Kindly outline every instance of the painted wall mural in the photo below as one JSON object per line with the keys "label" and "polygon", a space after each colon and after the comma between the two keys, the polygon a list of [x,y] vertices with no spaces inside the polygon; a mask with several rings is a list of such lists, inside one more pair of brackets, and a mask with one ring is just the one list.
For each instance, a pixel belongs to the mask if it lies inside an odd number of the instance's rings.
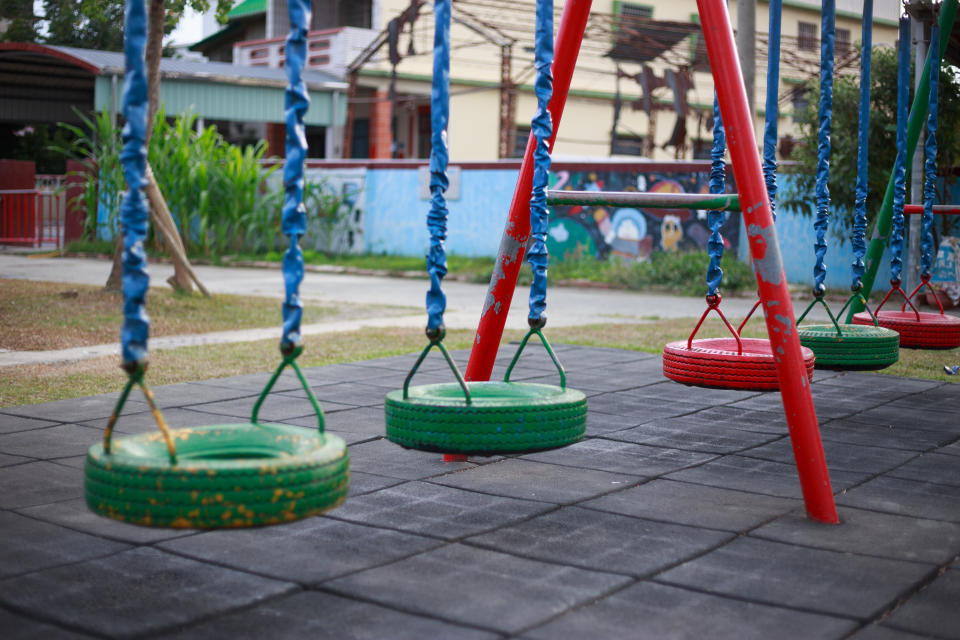
{"label": "painted wall mural", "polygon": [[[574,259],[590,256],[603,260],[613,256],[635,260],[645,260],[655,251],[676,252],[695,250],[706,250],[709,232],[706,222],[706,210],[626,208],[595,206],[551,206],[551,224],[548,231],[548,251],[553,259]],[[594,191],[647,191],[657,193],[708,193],[709,173],[704,171],[637,172],[590,168],[582,171],[555,170],[551,175],[551,189]],[[740,216],[739,212],[729,212],[721,230],[726,248],[735,252],[739,246]],[[728,192],[734,192],[732,178],[728,178]]]}

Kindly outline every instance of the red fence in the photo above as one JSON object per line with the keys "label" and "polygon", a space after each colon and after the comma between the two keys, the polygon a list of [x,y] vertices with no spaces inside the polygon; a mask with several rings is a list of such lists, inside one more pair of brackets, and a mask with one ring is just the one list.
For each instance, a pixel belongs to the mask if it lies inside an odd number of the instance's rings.
{"label": "red fence", "polygon": [[38,246],[51,244],[59,248],[62,242],[62,234],[66,197],[64,191],[56,192],[33,190],[8,190],[0,192],[0,243]]}

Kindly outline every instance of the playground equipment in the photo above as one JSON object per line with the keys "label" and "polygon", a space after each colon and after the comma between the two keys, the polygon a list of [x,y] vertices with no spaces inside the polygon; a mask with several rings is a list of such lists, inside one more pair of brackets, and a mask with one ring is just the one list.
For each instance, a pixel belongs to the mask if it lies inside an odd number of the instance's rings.
{"label": "playground equipment", "polygon": [[[880,325],[899,332],[901,346],[934,349],[948,349],[960,346],[960,318],[945,314],[941,303],[930,283],[933,246],[933,224],[936,170],[936,139],[939,71],[940,63],[940,26],[934,26],[931,31],[927,65],[930,70],[928,99],[927,134],[925,146],[925,174],[922,233],[921,281],[908,296],[901,287],[902,253],[904,217],[906,148],[906,98],[909,80],[909,47],[902,47],[898,52],[897,152],[893,174],[894,186],[891,244],[891,288],[878,306],[876,315]],[[919,312],[912,300],[924,287],[933,292],[940,313]],[[894,292],[899,293],[904,301],[900,311],[881,311]],[[900,43],[909,42],[909,16],[904,16],[900,22]],[[865,314],[858,313],[852,317],[854,323],[862,324],[869,321]],[[905,311],[908,305],[912,312]]]}
{"label": "playground equipment", "polygon": [[[730,153],[740,199],[747,204],[742,207],[771,346],[778,355],[775,365],[808,515],[813,519],[829,523],[838,522],[803,355],[792,313],[791,301],[773,225],[765,182],[755,144],[752,125],[726,6],[723,0],[698,0],[699,13],[721,114],[730,143]],[[532,186],[534,140],[532,136],[526,150],[501,243],[509,252],[501,250],[481,317],[466,373],[466,380],[489,380],[518,275],[526,237],[530,232],[527,205]],[[549,106],[554,126],[549,144],[552,148],[562,115],[568,89],[591,6],[588,1],[566,3],[557,36],[556,59],[553,67],[555,90]]]}
{"label": "playground equipment", "polygon": [[837,315],[842,316],[847,307],[856,299],[868,310],[868,322],[859,324],[839,324],[824,300],[826,268],[824,262],[827,246],[825,238],[829,223],[830,196],[828,187],[831,144],[835,22],[835,0],[823,2],[821,32],[821,59],[818,158],[816,181],[816,216],[814,227],[816,231],[813,299],[798,319],[799,325],[816,303],[824,306],[832,324],[799,326],[800,342],[815,352],[817,366],[848,369],[880,369],[895,363],[899,357],[899,336],[895,331],[879,326],[862,293],[862,280],[864,269],[868,159],[873,0],[865,0],[863,9],[858,142],[858,163],[852,244],[855,258],[851,266],[852,279],[850,296]]}
{"label": "playground equipment", "polygon": [[[250,422],[169,430],[145,382],[149,322],[144,306],[149,281],[143,244],[147,229],[147,211],[143,193],[146,150],[147,83],[144,68],[144,47],[147,21],[143,0],[127,1],[125,48],[127,71],[125,79],[123,112],[127,121],[121,160],[129,189],[120,210],[124,236],[124,320],[122,332],[123,366],[129,378],[106,427],[103,442],[89,448],[85,465],[85,490],[87,506],[100,515],[141,525],[189,528],[245,527],[286,522],[317,514],[341,504],[349,489],[349,459],[343,439],[325,432],[323,412],[295,360],[303,351],[300,333],[302,306],[298,293],[303,277],[303,261],[298,242],[307,229],[303,202],[303,165],[306,155],[303,118],[310,101],[300,78],[306,55],[306,36],[311,14],[308,0],[288,0],[291,30],[286,46],[288,75],[286,160],[284,174],[283,232],[291,239],[283,264],[286,293],[283,310],[282,360],[254,406]],[[292,426],[259,422],[259,409],[283,370],[289,366],[295,372],[315,410],[319,426],[315,432]],[[112,432],[132,387],[141,387],[161,433],[112,438]]]}
{"label": "playground equipment", "polygon": [[[536,140],[536,155],[529,220],[534,232],[529,258],[534,273],[528,321],[530,326],[506,372],[503,382],[465,382],[442,342],[445,332],[443,317],[446,301],[441,286],[446,271],[445,242],[447,213],[444,193],[448,185],[446,135],[449,107],[449,58],[450,0],[437,0],[434,6],[435,26],[433,86],[431,101],[432,134],[431,167],[431,209],[427,220],[432,239],[427,259],[431,283],[427,296],[428,323],[426,333],[429,341],[404,381],[403,389],[390,392],[385,401],[386,433],[389,440],[406,447],[457,455],[519,452],[562,446],[579,440],[585,432],[587,407],[585,394],[567,387],[564,369],[541,331],[546,322],[547,255],[545,242],[547,227],[546,192],[550,163],[547,141],[553,128],[547,106],[552,91],[550,70],[553,54],[553,0],[538,0],[536,18],[536,92],[539,105],[531,127]],[[530,337],[537,335],[559,372],[560,386],[509,381],[511,374]],[[435,347],[441,352],[458,382],[410,387],[410,382],[429,351]]]}

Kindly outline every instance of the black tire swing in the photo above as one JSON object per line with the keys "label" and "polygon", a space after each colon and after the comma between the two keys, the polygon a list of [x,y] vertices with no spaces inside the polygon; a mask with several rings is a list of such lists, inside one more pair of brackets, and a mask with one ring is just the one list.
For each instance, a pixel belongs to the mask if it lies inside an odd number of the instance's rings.
{"label": "black tire swing", "polygon": [[[445,333],[443,318],[446,300],[440,284],[447,271],[445,249],[447,211],[444,194],[448,184],[446,173],[448,158],[446,136],[449,108],[450,0],[436,0],[434,7],[435,27],[433,85],[431,104],[432,136],[431,167],[431,209],[427,219],[432,241],[426,261],[432,284],[427,294],[428,323],[426,333],[429,342],[404,380],[403,388],[389,393],[385,400],[386,438],[406,448],[455,454],[489,455],[546,449],[570,444],[582,438],[586,427],[587,400],[583,393],[566,387],[566,373],[542,332],[546,322],[545,305],[547,270],[546,234],[547,228],[546,192],[550,163],[548,141],[553,127],[547,105],[552,94],[553,20],[552,0],[538,0],[536,19],[536,92],[539,106],[531,126],[537,141],[531,205],[532,242],[527,256],[535,274],[530,297],[529,331],[522,340],[502,382],[466,382],[442,343]],[[510,375],[529,339],[534,335],[540,339],[560,374],[560,386],[510,381]],[[410,387],[411,381],[430,349],[440,349],[457,382]]]}
{"label": "black tire swing", "polygon": [[[908,296],[901,287],[902,255],[904,216],[907,131],[907,98],[909,79],[909,46],[901,48],[898,54],[897,152],[894,168],[894,195],[891,240],[891,287],[877,308],[876,316],[879,324],[899,333],[901,347],[931,349],[950,349],[960,346],[960,318],[945,314],[939,298],[930,283],[933,254],[933,207],[935,198],[936,162],[937,143],[936,139],[940,58],[940,27],[935,23],[931,30],[929,49],[929,109],[927,117],[927,136],[925,144],[925,171],[922,232],[921,281]],[[924,287],[933,292],[940,313],[919,312],[913,302],[914,298]],[[903,303],[900,311],[881,311],[883,307],[894,292],[901,294]],[[900,42],[909,42],[910,16],[903,16],[900,23]],[[871,320],[865,312],[853,315],[853,323],[865,324]],[[905,311],[908,305],[912,311]]]}
{"label": "black tire swing", "polygon": [[[343,439],[324,432],[324,414],[296,362],[303,349],[300,333],[302,306],[298,293],[303,276],[303,261],[298,242],[306,227],[303,193],[303,165],[306,154],[302,120],[310,101],[300,77],[306,55],[306,38],[310,17],[308,0],[288,0],[292,29],[285,48],[290,82],[287,91],[287,158],[283,172],[286,194],[283,210],[283,230],[291,239],[283,264],[287,292],[283,308],[282,360],[254,406],[250,422],[169,430],[145,382],[149,322],[144,306],[149,281],[143,244],[147,230],[147,209],[141,187],[144,182],[147,93],[144,59],[147,20],[143,0],[127,1],[125,48],[127,69],[124,91],[124,147],[120,158],[129,188],[120,210],[124,240],[124,322],[122,332],[123,366],[129,377],[106,428],[103,442],[90,447],[85,461],[85,494],[88,507],[100,515],[134,524],[182,528],[230,528],[283,523],[324,512],[344,502],[349,488],[349,459]],[[316,412],[319,427],[315,432],[284,424],[260,423],[258,416],[262,403],[286,366],[293,368]],[[112,438],[113,429],[129,394],[135,384],[141,387],[161,432]]]}
{"label": "black tire swing", "polygon": [[[835,0],[826,0],[822,12],[818,163],[816,178],[817,213],[814,225],[816,231],[813,299],[798,319],[799,325],[814,306],[820,303],[826,310],[832,324],[798,326],[799,342],[815,352],[817,367],[844,369],[883,369],[898,361],[900,337],[895,331],[880,326],[862,294],[862,279],[864,272],[868,154],[873,0],[866,0],[863,9],[858,142],[858,163],[852,244],[855,258],[851,266],[852,276],[851,295],[835,317],[824,300],[826,269],[824,259],[827,247],[825,237],[828,226],[830,199],[828,186],[831,137],[835,23]],[[854,300],[859,300],[867,311],[868,321],[861,324],[839,324],[837,320]]]}

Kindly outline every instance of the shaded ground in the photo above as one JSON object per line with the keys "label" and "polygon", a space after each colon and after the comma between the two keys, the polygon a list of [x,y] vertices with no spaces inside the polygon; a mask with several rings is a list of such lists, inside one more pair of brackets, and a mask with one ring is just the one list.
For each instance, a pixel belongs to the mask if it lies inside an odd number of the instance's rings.
{"label": "shaded ground", "polygon": [[[201,532],[138,528],[95,517],[82,500],[82,465],[85,449],[99,439],[116,394],[0,409],[0,628],[13,637],[87,637],[550,638],[849,638],[864,639],[960,638],[960,421],[956,420],[960,385],[858,373],[817,373],[813,389],[842,525],[816,525],[805,518],[779,395],[692,389],[662,379],[659,357],[639,352],[564,345],[558,347],[572,386],[589,393],[588,439],[561,450],[444,464],[439,455],[400,449],[383,439],[383,395],[401,384],[414,355],[308,369],[307,377],[326,408],[328,428],[350,444],[353,495],[332,513],[287,525],[249,530]],[[157,387],[158,398],[172,426],[212,424],[245,419],[267,375],[259,374]],[[309,427],[314,424],[309,404],[292,379],[285,379],[264,408],[264,418]],[[135,395],[117,428],[126,434],[152,429],[146,406]],[[516,378],[553,380],[545,354],[534,348],[521,362]],[[431,356],[417,382],[447,381],[442,361]]]}

